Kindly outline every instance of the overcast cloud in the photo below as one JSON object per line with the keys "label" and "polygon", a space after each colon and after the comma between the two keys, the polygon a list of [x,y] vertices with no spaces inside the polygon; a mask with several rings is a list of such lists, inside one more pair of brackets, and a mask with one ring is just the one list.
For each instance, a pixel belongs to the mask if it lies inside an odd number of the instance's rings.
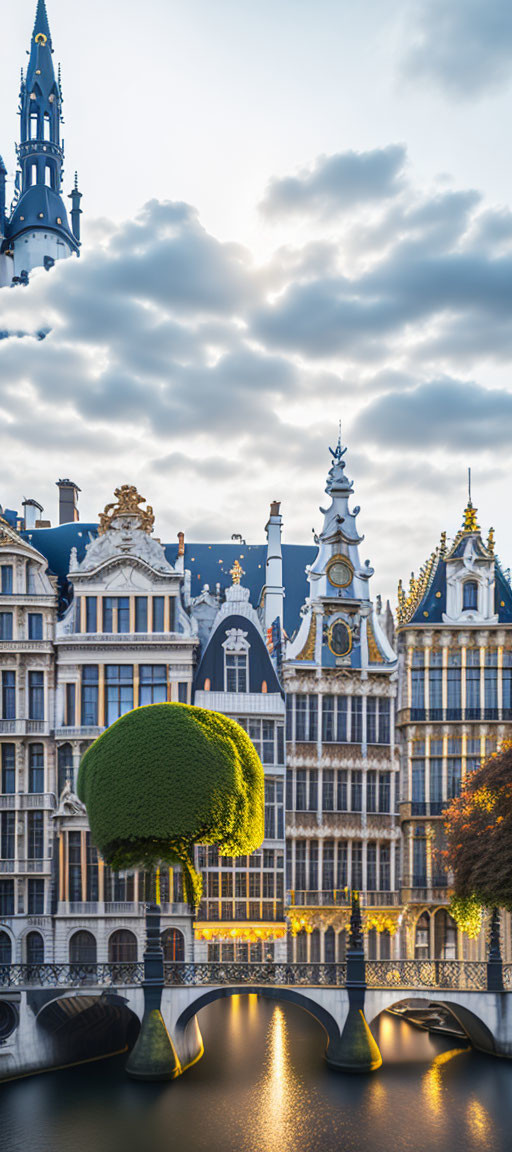
{"label": "overcast cloud", "polygon": [[37,496],[55,519],[56,478],[68,474],[81,486],[81,518],[94,520],[120,482],[136,483],[156,510],[158,536],[171,541],[182,528],[190,539],[227,539],[237,531],[251,541],[262,540],[270,499],[282,499],[287,541],[310,542],[312,527],[319,528],[324,482],[339,417],[349,446],[346,469],[355,482],[366,555],[378,568],[373,590],[393,594],[397,579],[432,550],[442,528],[455,533],[465,500],[465,471],[470,463],[483,526],[494,520],[501,554],[512,558],[512,538],[508,527],[509,446],[512,435],[511,357],[512,229],[509,212],[488,203],[476,189],[417,188],[409,175],[406,149],[396,144],[366,152],[322,156],[296,174],[269,181],[261,216],[276,218],[297,210],[312,224],[306,240],[284,244],[277,226],[275,251],[258,263],[244,245],[220,242],[203,228],[194,207],[151,199],[134,219],[117,224],[99,220],[81,258],[33,275],[28,288],[0,290],[0,381],[3,417],[2,504],[20,508],[23,497]]}

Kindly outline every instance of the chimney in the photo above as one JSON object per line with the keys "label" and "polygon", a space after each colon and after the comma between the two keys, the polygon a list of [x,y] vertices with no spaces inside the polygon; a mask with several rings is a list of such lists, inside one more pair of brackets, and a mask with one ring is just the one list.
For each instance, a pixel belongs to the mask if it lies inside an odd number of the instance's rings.
{"label": "chimney", "polygon": [[28,530],[36,528],[37,522],[41,520],[41,515],[43,511],[43,507],[36,499],[25,499],[22,505],[24,509],[24,521],[25,529]]}
{"label": "chimney", "polygon": [[79,487],[69,479],[61,479],[55,483],[59,488],[59,524],[71,523],[79,521],[78,502],[78,494],[80,491]]}
{"label": "chimney", "polygon": [[267,542],[266,574],[264,604],[264,625],[266,629],[271,628],[275,621],[279,620],[281,628],[283,624],[283,605],[284,597],[281,536],[282,524],[282,518],[280,514],[280,502],[272,501],[270,508],[270,516],[266,526]]}

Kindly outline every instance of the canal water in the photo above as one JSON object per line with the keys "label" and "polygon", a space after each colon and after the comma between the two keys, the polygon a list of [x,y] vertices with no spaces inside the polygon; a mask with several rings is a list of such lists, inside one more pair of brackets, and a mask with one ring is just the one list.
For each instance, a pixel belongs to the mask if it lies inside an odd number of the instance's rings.
{"label": "canal water", "polygon": [[125,1078],[124,1056],[0,1086],[0,1152],[274,1152],[464,1152],[512,1152],[512,1063],[478,1054],[455,1041],[432,1037],[385,1013],[377,1023],[376,1035],[385,1062],[381,1070],[368,1077],[351,1077],[330,1071],[323,1061],[325,1042],[321,1027],[302,1010],[290,1004],[279,1005],[250,995],[212,1003],[198,1016],[206,1050],[201,1062],[171,1084],[139,1084]]}

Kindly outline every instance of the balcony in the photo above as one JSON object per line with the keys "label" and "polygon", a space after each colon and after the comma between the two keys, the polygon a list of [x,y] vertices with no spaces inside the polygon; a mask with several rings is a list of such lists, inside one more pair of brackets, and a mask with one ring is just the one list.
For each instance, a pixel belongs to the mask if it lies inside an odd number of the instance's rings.
{"label": "balcony", "polygon": [[105,729],[104,727],[88,725],[81,726],[62,726],[55,729],[55,740],[67,740],[75,738],[84,739],[96,739]]}
{"label": "balcony", "polygon": [[501,722],[512,721],[512,708],[498,708],[436,708],[432,709],[418,708],[403,708],[398,713],[398,724],[425,722],[453,722],[457,723],[466,722]]}
{"label": "balcony", "polygon": [[449,881],[447,876],[442,874],[434,874],[429,882],[424,873],[401,878],[401,894],[403,903],[425,903],[434,902],[447,904],[449,900]]}
{"label": "balcony", "polygon": [[[351,891],[347,888],[336,890],[309,890],[305,891],[291,890],[287,893],[287,905],[291,907],[349,907],[351,903]],[[381,891],[369,890],[359,892],[360,904],[365,908],[396,907],[401,903],[399,892],[386,890]]]}
{"label": "balcony", "polygon": [[8,873],[12,875],[50,873],[52,862],[50,858],[43,858],[41,859],[12,859],[0,860],[0,873]]}
{"label": "balcony", "polygon": [[451,803],[451,799],[437,801],[417,801],[405,800],[400,802],[400,816],[402,821],[414,817],[441,817]]}
{"label": "balcony", "polygon": [[[58,907],[58,915],[98,916],[111,915],[134,915],[144,917],[147,905],[141,902],[129,902],[117,901],[113,902],[91,901],[60,901]],[[161,916],[174,915],[189,915],[190,911],[188,904],[182,903],[161,903]]]}
{"label": "balcony", "polygon": [[24,719],[17,718],[15,719],[4,719],[0,720],[0,735],[12,735],[16,736],[35,735],[50,735],[50,726],[48,721],[44,720]]}

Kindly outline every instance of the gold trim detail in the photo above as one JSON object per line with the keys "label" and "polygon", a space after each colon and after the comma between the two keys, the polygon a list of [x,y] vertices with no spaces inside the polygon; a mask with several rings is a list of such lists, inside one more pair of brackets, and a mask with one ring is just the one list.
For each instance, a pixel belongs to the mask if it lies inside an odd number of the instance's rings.
{"label": "gold trim detail", "polygon": [[369,619],[367,622],[367,642],[369,659],[370,663],[384,663],[384,658],[378,647],[373,629],[372,623]]}
{"label": "gold trim detail", "polygon": [[[336,554],[329,559],[326,570],[327,576],[332,586],[341,589],[348,587],[353,580],[354,572],[353,566],[349,558],[341,554]],[[332,570],[337,564],[342,564],[350,571],[349,579],[341,583],[333,579],[330,574]]]}
{"label": "gold trim detail", "polygon": [[286,926],[282,924],[274,924],[268,925],[236,923],[220,923],[208,924],[200,923],[194,924],[195,938],[199,940],[211,941],[213,940],[230,941],[236,940],[255,943],[259,941],[267,941],[286,938]]}
{"label": "gold trim detail", "polygon": [[[342,657],[347,655],[352,651],[353,643],[353,636],[350,628],[343,619],[337,619],[329,626],[327,639],[328,641],[328,646],[331,652],[337,657]],[[339,652],[334,649],[332,645],[332,640],[333,632],[337,624],[342,624],[345,628],[347,632],[349,641],[349,646],[344,652]]]}
{"label": "gold trim detail", "polygon": [[312,613],[308,635],[306,642],[302,650],[295,659],[300,660],[310,661],[314,659],[315,652],[316,636],[317,623],[316,622],[316,613]]}
{"label": "gold trim detail", "polygon": [[152,507],[148,505],[146,509],[140,507],[141,503],[146,503],[146,498],[138,494],[136,486],[125,484],[115,490],[114,494],[117,498],[117,502],[112,502],[105,507],[104,512],[99,514],[99,525],[98,534],[102,536],[111,526],[113,521],[120,515],[133,515],[138,517],[140,521],[140,528],[148,534],[152,532],[155,518]]}

